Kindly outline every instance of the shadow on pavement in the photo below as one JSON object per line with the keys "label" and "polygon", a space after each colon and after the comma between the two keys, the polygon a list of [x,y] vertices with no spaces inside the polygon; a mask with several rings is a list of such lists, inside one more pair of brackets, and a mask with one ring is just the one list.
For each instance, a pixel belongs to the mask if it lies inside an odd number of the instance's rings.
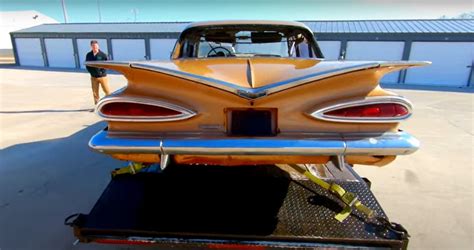
{"label": "shadow on pavement", "polygon": [[32,110],[14,111],[0,111],[0,114],[20,114],[37,113],[60,113],[79,112],[91,112],[94,110],[92,109],[73,109],[69,110]]}
{"label": "shadow on pavement", "polygon": [[[47,72],[60,72],[81,73],[87,73],[86,69],[79,68],[81,69],[75,68],[65,68],[49,67],[29,66],[20,66],[13,64],[0,64],[0,69],[24,70],[44,71]],[[107,73],[116,74],[120,75],[121,74],[117,72],[112,70],[107,70]]]}
{"label": "shadow on pavement", "polygon": [[[68,137],[14,145],[0,151],[0,248],[5,249],[71,249],[74,238],[71,229],[63,225],[64,218],[73,213],[80,212],[87,213],[92,207],[110,180],[110,171],[126,164],[112,158],[92,151],[88,146],[88,141],[92,135],[106,126],[104,122],[100,122],[83,129]],[[91,249],[91,246],[76,246],[75,249]]]}
{"label": "shadow on pavement", "polygon": [[0,69],[6,69],[25,70],[32,70],[43,71],[62,72],[87,72],[86,69],[68,68],[56,68],[50,67],[30,66],[21,66],[13,64],[0,64]]}

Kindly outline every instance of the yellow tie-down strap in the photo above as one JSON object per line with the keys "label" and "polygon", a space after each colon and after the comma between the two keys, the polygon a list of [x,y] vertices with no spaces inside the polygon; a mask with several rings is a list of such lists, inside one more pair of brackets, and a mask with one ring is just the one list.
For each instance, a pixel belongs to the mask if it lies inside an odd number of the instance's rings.
{"label": "yellow tie-down strap", "polygon": [[349,216],[352,211],[352,208],[354,208],[365,214],[369,218],[373,218],[375,214],[373,210],[362,204],[358,199],[357,195],[351,192],[347,192],[344,188],[337,184],[333,183],[331,184],[313,175],[313,174],[306,170],[304,173],[305,176],[318,185],[323,188],[329,191],[338,197],[346,205],[341,212],[336,215],[335,219],[341,222],[345,220]]}
{"label": "yellow tie-down strap", "polygon": [[121,168],[115,170],[111,172],[112,177],[114,177],[118,175],[127,174],[135,174],[139,172],[141,170],[148,167],[148,166],[141,163],[130,162],[130,163],[128,166]]}

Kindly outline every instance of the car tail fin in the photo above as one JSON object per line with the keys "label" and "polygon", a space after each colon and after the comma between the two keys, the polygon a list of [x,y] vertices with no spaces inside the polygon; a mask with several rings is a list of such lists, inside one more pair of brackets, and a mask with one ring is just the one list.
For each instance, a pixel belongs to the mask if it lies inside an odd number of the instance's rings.
{"label": "car tail fin", "polygon": [[426,66],[431,64],[431,62],[427,61],[381,61],[383,62],[379,62],[379,66],[381,69],[379,72],[381,73],[380,78],[389,73],[402,70],[413,67],[417,67]]}
{"label": "car tail fin", "polygon": [[125,62],[107,61],[87,61],[86,60],[85,65],[89,67],[103,68],[111,70],[116,71],[122,74],[128,79],[130,78],[132,74],[132,70],[129,62]]}

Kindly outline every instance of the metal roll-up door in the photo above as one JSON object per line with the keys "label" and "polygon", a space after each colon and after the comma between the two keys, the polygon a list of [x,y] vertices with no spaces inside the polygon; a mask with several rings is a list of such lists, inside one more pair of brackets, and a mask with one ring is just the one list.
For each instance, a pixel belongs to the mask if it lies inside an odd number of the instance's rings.
{"label": "metal roll-up door", "polygon": [[49,39],[45,39],[45,45],[48,59],[49,67],[68,68],[75,68],[76,66],[75,58],[74,53],[72,39],[47,38]]}
{"label": "metal roll-up door", "polygon": [[41,47],[41,43],[39,38],[15,38],[16,49],[19,61],[19,65],[24,66],[38,66],[45,67],[43,55]]}
{"label": "metal roll-up door", "polygon": [[[359,60],[392,61],[397,61],[401,60],[403,56],[404,46],[404,42],[398,41],[350,41],[347,43],[346,56],[346,60]],[[399,83],[399,78],[400,72],[394,72],[389,74],[388,74],[381,79],[381,83]]]}
{"label": "metal roll-up door", "polygon": [[120,61],[145,60],[146,60],[145,39],[112,39],[112,50],[113,60]]}
{"label": "metal roll-up door", "polygon": [[158,60],[165,60],[170,58],[171,54],[172,51],[176,42],[176,39],[150,39],[150,49],[151,59]]}
{"label": "metal roll-up door", "polygon": [[410,84],[443,86],[460,87],[467,86],[473,65],[474,55],[474,43],[470,42],[413,42],[410,54],[410,60],[416,60],[431,61],[432,65],[424,67],[408,69],[405,82]]}
{"label": "metal roll-up door", "polygon": [[341,43],[340,41],[319,41],[317,42],[326,60],[338,60],[340,55],[340,51]]}

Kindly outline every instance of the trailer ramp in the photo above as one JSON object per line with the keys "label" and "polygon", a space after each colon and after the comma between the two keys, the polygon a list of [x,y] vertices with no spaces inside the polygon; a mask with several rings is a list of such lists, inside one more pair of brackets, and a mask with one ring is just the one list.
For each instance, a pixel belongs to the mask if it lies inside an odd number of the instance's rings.
{"label": "trailer ramp", "polygon": [[73,227],[75,236],[82,242],[139,245],[155,244],[163,247],[200,249],[204,248],[241,249],[278,249],[353,248],[367,247],[377,249],[405,249],[408,242],[407,236],[388,229],[381,220],[388,219],[366,183],[359,178],[333,180],[348,191],[358,194],[359,199],[378,214],[379,220],[369,219],[355,210],[344,222],[335,221],[334,216],[339,213],[344,205],[326,190],[305,179],[295,180],[286,172],[274,166],[248,166],[232,167],[210,166],[189,166],[171,165],[162,173],[140,173],[133,175],[121,175],[113,178],[89,214],[79,214],[66,222]]}

